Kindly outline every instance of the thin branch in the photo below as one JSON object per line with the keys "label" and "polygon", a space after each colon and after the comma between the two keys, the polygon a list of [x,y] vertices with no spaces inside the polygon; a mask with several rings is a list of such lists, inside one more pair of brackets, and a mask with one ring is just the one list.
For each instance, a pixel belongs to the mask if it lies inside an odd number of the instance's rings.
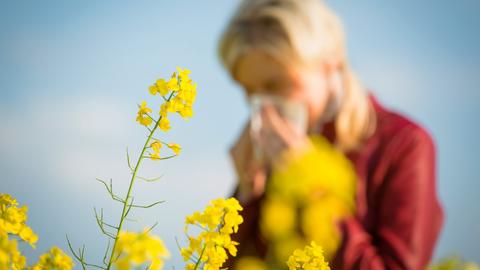
{"label": "thin branch", "polygon": [[[164,157],[162,157],[154,160],[163,160],[170,159],[177,156],[178,155],[172,155]],[[142,156],[142,158],[150,158],[150,156]]]}
{"label": "thin branch", "polygon": [[129,207],[138,208],[150,208],[158,204],[166,202],[164,200],[162,201],[158,201],[154,203],[147,205],[142,205],[130,204]]}
{"label": "thin branch", "polygon": [[114,195],[113,189],[113,185],[112,180],[111,178],[109,184],[107,184],[104,180],[97,178],[96,179],[96,180],[102,183],[105,187],[113,200],[123,203],[125,203],[125,200],[121,199],[122,198],[115,194]]}
{"label": "thin branch", "polygon": [[68,245],[69,248],[71,253],[72,253],[75,258],[76,259],[81,263],[82,267],[82,269],[86,270],[86,266],[84,262],[83,263],[83,258],[80,258],[76,253],[74,250],[68,237],[68,235],[66,235],[66,237]]}
{"label": "thin branch", "polygon": [[83,269],[86,270],[86,267],[94,267],[100,269],[106,270],[107,268],[94,264],[88,263],[85,260],[85,245],[83,245],[81,249],[79,247],[78,254],[74,251],[70,241],[68,237],[68,235],[66,235],[67,242],[70,250],[73,255],[81,264]]}
{"label": "thin branch", "polygon": [[153,178],[147,178],[139,176],[136,176],[136,178],[140,179],[147,182],[153,182],[157,181],[163,177],[163,175],[161,175],[161,176]]}
{"label": "thin branch", "polygon": [[101,209],[101,212],[100,217],[98,214],[96,208],[94,208],[94,212],[97,223],[102,233],[107,236],[113,239],[115,239],[115,236],[111,233],[106,230],[105,229],[103,225],[104,225],[103,218],[103,209]]}
{"label": "thin branch", "polygon": [[146,233],[150,233],[158,224],[158,222],[155,223],[155,224],[150,227],[150,228],[146,230]]}
{"label": "thin branch", "polygon": [[127,161],[128,167],[129,167],[132,172],[134,169],[131,164],[130,158],[129,154],[128,147],[126,149]]}
{"label": "thin branch", "polygon": [[106,249],[103,259],[104,266],[105,265],[107,266],[108,265],[107,258],[110,246],[110,239],[108,239],[107,249]]}

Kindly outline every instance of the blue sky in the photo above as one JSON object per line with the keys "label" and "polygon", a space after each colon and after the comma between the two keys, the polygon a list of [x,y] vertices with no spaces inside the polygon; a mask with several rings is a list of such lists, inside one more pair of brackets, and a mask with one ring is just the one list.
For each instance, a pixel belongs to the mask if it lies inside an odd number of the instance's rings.
{"label": "blue sky", "polygon": [[[234,184],[234,177],[227,151],[247,117],[247,108],[240,88],[233,83],[221,66],[216,56],[217,40],[238,1],[180,1],[3,1],[0,11],[0,140],[0,192],[11,193],[30,208],[30,223],[40,236],[38,248],[27,253],[35,257],[55,244],[66,250],[65,233],[69,234],[76,245],[86,243],[89,257],[100,258],[104,242],[96,228],[92,206],[103,207],[113,222],[118,215],[119,207],[108,200],[105,192],[94,178],[112,178],[119,191],[128,183],[128,173],[125,161],[125,146],[137,154],[144,137],[143,131],[134,121],[137,103],[148,98],[147,87],[155,78],[168,76],[177,66],[189,67],[199,86],[199,94],[195,117],[187,122],[175,120],[173,131],[165,137],[181,144],[185,150],[179,158],[162,163],[149,163],[145,168],[144,175],[165,175],[161,182],[154,184],[140,183],[135,190],[146,202],[164,198],[168,203],[154,209],[137,212],[141,222],[128,225],[133,229],[160,221],[154,232],[162,237],[174,254],[170,264],[179,264],[173,237],[182,235],[183,217],[215,197],[228,195]],[[480,213],[477,200],[480,188],[478,164],[480,101],[480,32],[480,2],[471,0],[447,1],[413,1],[389,2],[376,0],[358,1],[328,1],[343,19],[347,33],[351,64],[371,91],[388,107],[406,114],[425,126],[435,137],[438,155],[438,190],[447,215],[447,220],[435,254],[436,258],[455,252],[479,263]]]}

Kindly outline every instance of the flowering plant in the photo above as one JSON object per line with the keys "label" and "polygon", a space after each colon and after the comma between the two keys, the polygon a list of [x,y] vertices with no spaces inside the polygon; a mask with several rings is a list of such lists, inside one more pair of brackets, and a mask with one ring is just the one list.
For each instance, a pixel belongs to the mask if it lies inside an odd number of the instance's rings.
{"label": "flowering plant", "polygon": [[[34,232],[26,223],[28,218],[27,214],[28,208],[27,206],[18,207],[18,202],[8,194],[0,194],[0,269],[7,269],[20,270],[25,268],[26,264],[26,257],[22,255],[18,248],[18,240],[27,243],[33,248],[38,240],[38,236]],[[39,270],[48,269],[67,270],[73,268],[73,261],[57,247],[53,247],[49,252],[41,256],[38,262],[29,268],[32,270]]]}
{"label": "flowering plant", "polygon": [[[122,209],[117,225],[109,223],[104,219],[103,210],[94,210],[95,217],[101,233],[107,238],[107,247],[101,264],[89,262],[85,256],[85,247],[75,250],[67,235],[67,241],[70,251],[83,269],[91,268],[109,270],[114,268],[124,270],[140,267],[151,270],[162,269],[165,260],[171,254],[160,238],[151,234],[151,231],[156,224],[147,228],[140,232],[125,231],[123,228],[133,208],[150,208],[163,202],[159,201],[148,204],[140,204],[134,202],[133,189],[137,180],[152,182],[160,178],[147,178],[139,175],[141,165],[144,160],[158,161],[172,158],[180,154],[182,148],[178,144],[161,140],[156,134],[159,130],[165,132],[171,129],[170,115],[177,113],[182,118],[189,118],[193,116],[192,106],[196,98],[197,87],[189,77],[190,70],[178,68],[168,80],[160,79],[148,88],[150,94],[160,96],[162,102],[159,107],[157,116],[152,115],[153,110],[143,100],[138,106],[136,121],[147,130],[147,137],[135,163],[131,162],[130,155],[127,149],[127,162],[132,176],[125,195],[122,196],[115,192],[112,181],[97,180],[104,185],[111,199],[119,203]],[[243,219],[239,213],[243,208],[235,198],[226,199],[220,198],[211,201],[202,212],[196,212],[186,217],[184,230],[187,237],[188,246],[179,248],[187,270],[219,270],[230,256],[236,256],[239,243],[232,240],[231,235],[237,232]],[[25,269],[27,259],[19,252],[17,244],[18,240],[28,243],[33,247],[39,238],[27,224],[27,206],[18,207],[17,201],[8,194],[0,194],[0,269]],[[287,262],[290,269],[328,269],[328,265],[324,260],[322,250],[313,243],[304,250],[296,250]],[[57,247],[53,247],[48,253],[41,255],[38,262],[28,269],[35,270],[68,270],[74,267],[72,259]],[[165,146],[171,150],[165,156],[161,150]]]}
{"label": "flowering plant", "polygon": [[266,190],[266,195],[261,208],[260,225],[261,233],[269,242],[272,248],[268,255],[269,264],[274,265],[285,261],[295,248],[300,248],[313,241],[319,244],[324,250],[326,257],[330,259],[336,251],[341,239],[340,232],[336,226],[335,222],[352,214],[355,209],[356,174],[351,163],[341,152],[337,150],[323,137],[311,137],[312,147],[300,154],[288,151],[284,152],[280,162],[274,166],[272,176]]}

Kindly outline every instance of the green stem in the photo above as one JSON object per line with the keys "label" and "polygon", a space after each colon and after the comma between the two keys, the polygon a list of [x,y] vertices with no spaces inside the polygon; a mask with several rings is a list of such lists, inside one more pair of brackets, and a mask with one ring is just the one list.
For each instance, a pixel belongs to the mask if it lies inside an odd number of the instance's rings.
{"label": "green stem", "polygon": [[125,214],[128,208],[129,200],[136,177],[137,172],[142,160],[145,159],[143,155],[150,141],[152,136],[158,125],[160,121],[161,117],[160,117],[159,121],[156,122],[155,126],[152,130],[143,147],[141,154],[140,154],[132,176],[125,200],[124,200],[122,213],[121,215],[119,224],[117,232],[114,241],[113,247],[110,256],[107,268],[107,270],[111,268],[113,261],[114,254],[117,243],[125,218]]}
{"label": "green stem", "polygon": [[[110,270],[111,267],[114,260],[115,251],[119,236],[129,207],[129,200],[136,177],[139,168],[142,160],[145,158],[144,154],[152,137],[160,122],[163,116],[160,116],[158,120],[155,124],[148,137],[143,147],[136,164],[133,173],[125,199],[123,204],[123,208],[114,242],[110,255],[108,264],[106,270]],[[173,91],[169,97],[167,101],[171,99],[173,95]]]}
{"label": "green stem", "polygon": [[206,243],[205,246],[204,246],[200,255],[195,265],[195,266],[194,270],[198,270],[197,269],[201,262],[201,259],[206,248]]}

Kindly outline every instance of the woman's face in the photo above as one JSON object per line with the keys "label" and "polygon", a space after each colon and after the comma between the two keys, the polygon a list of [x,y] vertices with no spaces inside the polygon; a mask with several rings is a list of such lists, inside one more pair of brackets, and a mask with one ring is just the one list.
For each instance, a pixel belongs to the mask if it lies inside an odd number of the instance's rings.
{"label": "woman's face", "polygon": [[301,68],[296,65],[286,66],[268,54],[260,50],[251,50],[240,58],[236,66],[234,77],[237,82],[242,85],[247,96],[259,93],[277,95],[306,104],[309,116],[309,128],[313,128],[324,112],[330,95],[327,88],[325,70],[322,66],[311,68]]}

